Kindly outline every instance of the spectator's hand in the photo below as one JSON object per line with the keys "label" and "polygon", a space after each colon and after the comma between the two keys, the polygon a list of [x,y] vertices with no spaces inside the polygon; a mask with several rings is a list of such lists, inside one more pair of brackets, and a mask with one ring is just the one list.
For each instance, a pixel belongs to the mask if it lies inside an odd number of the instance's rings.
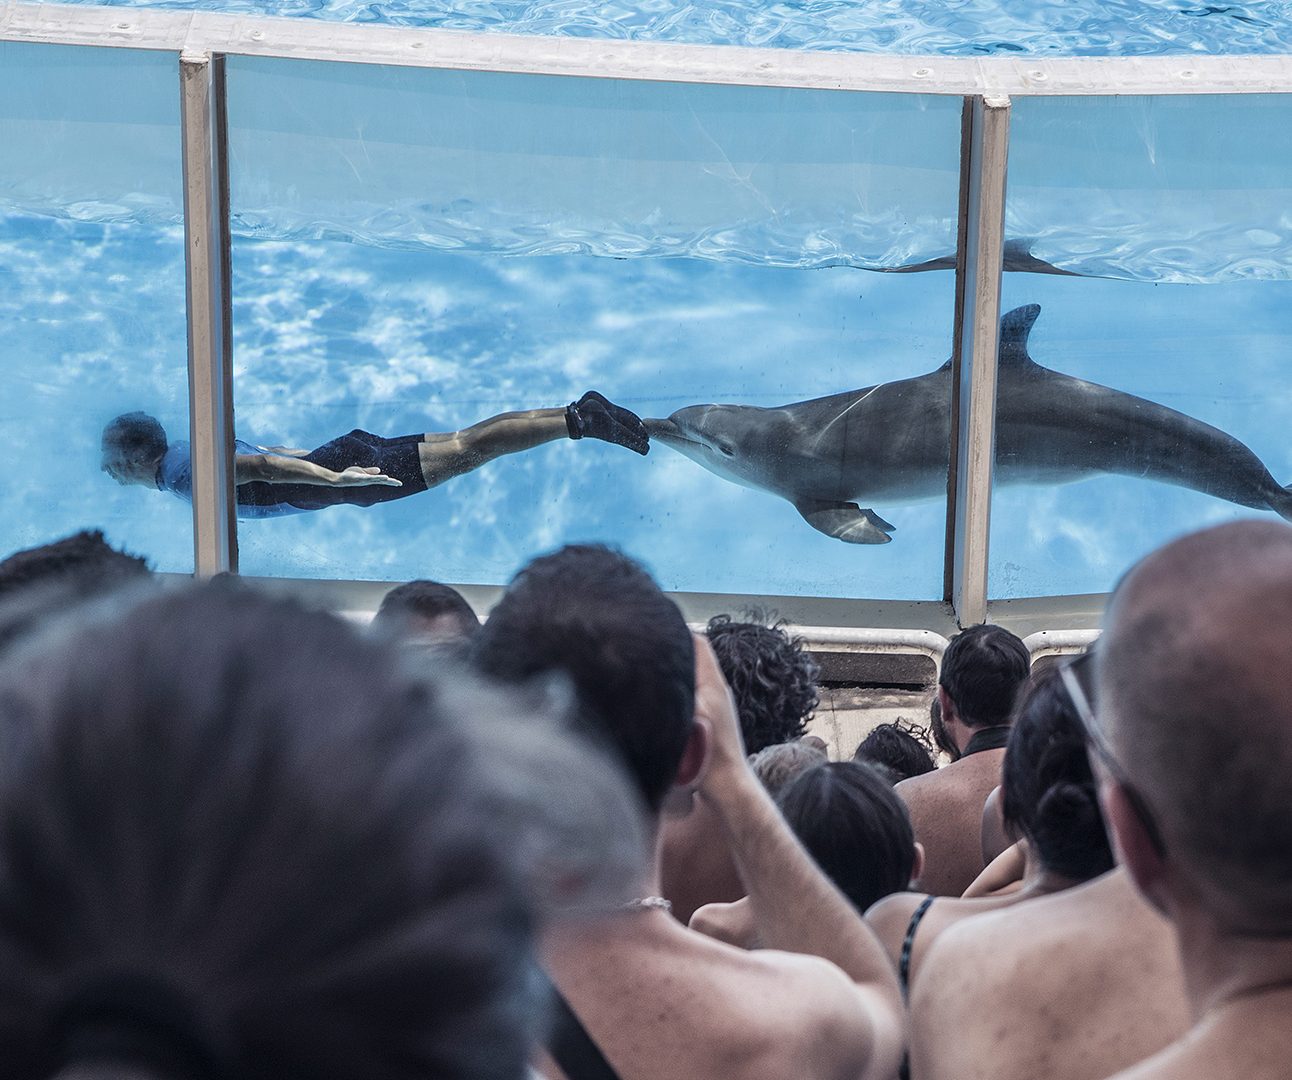
{"label": "spectator's hand", "polygon": [[710,643],[703,634],[695,634],[696,676],[695,718],[710,730],[710,764],[699,786],[700,795],[712,795],[716,786],[742,776],[752,777],[748,764],[733,696],[726,682]]}
{"label": "spectator's hand", "polygon": [[372,485],[402,487],[402,481],[384,474],[376,467],[351,466],[336,474],[336,479],[332,482],[332,486],[345,487],[372,486]]}
{"label": "spectator's hand", "polygon": [[1027,853],[1027,840],[1020,840],[997,856],[979,875],[963,894],[963,898],[974,898],[1007,895],[1018,890],[1021,886],[1026,867]]}

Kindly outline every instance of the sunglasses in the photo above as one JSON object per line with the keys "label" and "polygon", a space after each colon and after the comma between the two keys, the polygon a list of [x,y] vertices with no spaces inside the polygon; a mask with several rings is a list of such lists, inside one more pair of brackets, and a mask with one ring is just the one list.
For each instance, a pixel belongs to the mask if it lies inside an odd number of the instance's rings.
{"label": "sunglasses", "polygon": [[1064,664],[1059,671],[1059,677],[1084,728],[1088,746],[1123,791],[1129,804],[1141,823],[1149,840],[1159,857],[1166,857],[1166,846],[1156,818],[1146,800],[1130,780],[1125,770],[1116,759],[1111,744],[1098,724],[1091,703],[1094,680],[1094,654],[1087,652]]}

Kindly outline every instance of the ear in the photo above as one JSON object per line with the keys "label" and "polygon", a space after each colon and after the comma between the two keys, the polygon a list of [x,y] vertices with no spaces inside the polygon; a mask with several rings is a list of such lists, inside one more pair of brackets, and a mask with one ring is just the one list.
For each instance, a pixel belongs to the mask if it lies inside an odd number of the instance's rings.
{"label": "ear", "polygon": [[698,786],[707,769],[712,747],[712,735],[707,720],[697,718],[692,725],[688,739],[673,782],[676,788],[693,788]]}
{"label": "ear", "polygon": [[1139,892],[1159,913],[1167,914],[1169,893],[1168,882],[1168,868],[1165,860],[1155,847],[1139,815],[1121,785],[1114,779],[1104,774],[1100,788],[1100,800],[1114,850],[1119,864],[1125,867]]}
{"label": "ear", "polygon": [[917,841],[914,845],[914,859],[910,879],[912,885],[919,880],[923,873],[925,862],[925,850],[923,844]]}
{"label": "ear", "polygon": [[937,693],[942,720],[944,725],[948,725],[954,721],[958,720],[958,713],[954,703],[943,686],[939,685],[937,689]]}

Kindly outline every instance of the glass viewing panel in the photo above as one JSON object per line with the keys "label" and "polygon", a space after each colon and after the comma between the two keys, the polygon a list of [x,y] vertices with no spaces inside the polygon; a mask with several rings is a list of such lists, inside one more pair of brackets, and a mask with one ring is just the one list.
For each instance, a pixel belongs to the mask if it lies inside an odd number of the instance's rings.
{"label": "glass viewing panel", "polygon": [[[649,457],[592,438],[569,442],[560,414],[544,414],[495,441],[501,429],[471,434],[470,451],[551,439],[405,499],[239,523],[242,572],[264,575],[502,583],[531,555],[571,540],[610,542],[645,560],[668,589],[759,594],[939,598],[942,590],[949,385],[943,372],[915,388],[892,387],[786,413],[759,410],[935,372],[950,353],[960,106],[959,100],[369,67],[229,58],[236,402],[240,438],[312,449],[356,428],[383,436],[454,431],[505,411],[561,407],[591,389],[657,423]],[[893,525],[892,543],[859,545],[822,535],[783,496],[795,496],[821,528],[882,538]],[[422,474],[415,443],[382,457],[419,488]],[[441,441],[431,457],[451,473],[468,463]],[[712,402],[750,408],[685,414],[668,426],[673,411]],[[324,461],[337,466],[364,452],[351,444]],[[873,518],[836,505],[858,496]],[[877,273],[914,265],[933,273]]]}
{"label": "glass viewing panel", "polygon": [[157,571],[193,571],[191,506],[149,486],[120,486],[101,470],[101,431],[118,414],[142,410],[158,419],[172,440],[187,440],[188,417],[178,73],[175,56],[127,50],[0,43],[0,349],[6,376],[1,414],[9,445],[19,448],[0,489],[0,556],[89,528],[102,528],[110,542],[146,557]]}
{"label": "glass viewing panel", "polygon": [[1030,249],[1031,269],[1062,272],[1006,274],[1003,311],[1041,305],[1026,353],[1018,347],[1031,312],[1010,316],[1001,356],[989,588],[995,598],[1105,591],[1137,559],[1172,537],[1211,524],[1273,512],[1292,519],[1292,496],[1281,486],[1292,481],[1292,396],[1286,378],[1292,335],[1292,97],[1237,96],[1016,99],[1011,127],[1007,229],[1020,268]]}

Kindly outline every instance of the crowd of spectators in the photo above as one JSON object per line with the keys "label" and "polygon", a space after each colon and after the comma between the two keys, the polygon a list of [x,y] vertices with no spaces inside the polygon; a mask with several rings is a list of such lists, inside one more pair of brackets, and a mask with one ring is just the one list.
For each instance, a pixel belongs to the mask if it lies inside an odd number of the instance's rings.
{"label": "crowd of spectators", "polygon": [[0,1076],[65,1080],[525,1080],[834,1080],[1273,1080],[1287,1077],[1292,1039],[1292,702],[1278,672],[1292,650],[1292,526],[1250,520],[1190,534],[1143,559],[1118,584],[1093,651],[1034,672],[1024,643],[999,625],[965,627],[943,654],[928,727],[906,721],[874,725],[850,760],[835,760],[811,731],[820,674],[803,642],[761,615],[715,618],[697,635],[641,565],[599,545],[570,545],[524,565],[484,619],[455,589],[427,580],[392,589],[369,628],[228,578],[164,584],[93,530],[7,557],[0,572]]}

